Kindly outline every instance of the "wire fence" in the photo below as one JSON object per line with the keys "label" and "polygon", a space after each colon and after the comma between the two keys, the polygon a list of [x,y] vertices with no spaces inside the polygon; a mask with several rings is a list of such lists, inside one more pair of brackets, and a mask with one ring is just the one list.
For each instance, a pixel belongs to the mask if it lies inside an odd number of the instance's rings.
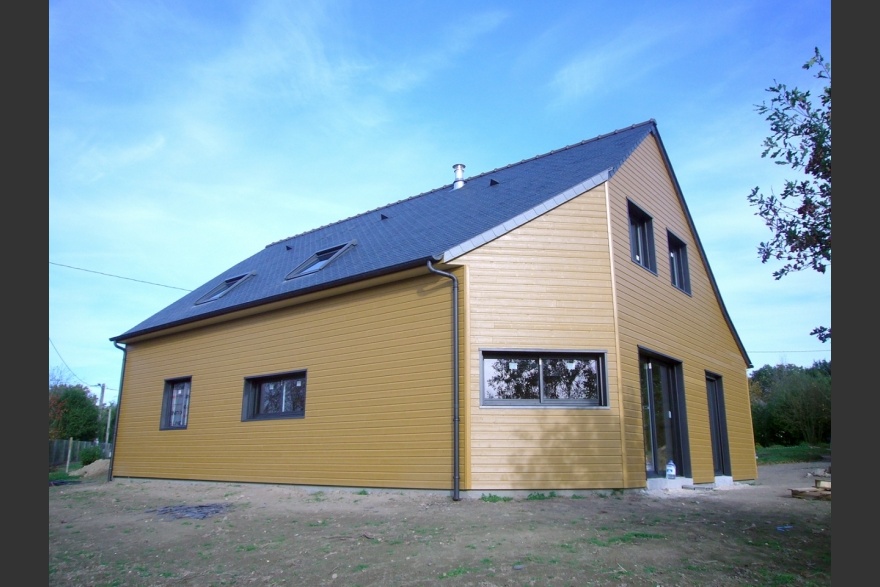
{"label": "wire fence", "polygon": [[113,444],[90,441],[76,441],[72,439],[64,440],[49,440],[49,467],[51,468],[65,465],[69,463],[79,462],[80,451],[87,447],[98,446],[102,449],[103,458],[110,458],[112,452]]}

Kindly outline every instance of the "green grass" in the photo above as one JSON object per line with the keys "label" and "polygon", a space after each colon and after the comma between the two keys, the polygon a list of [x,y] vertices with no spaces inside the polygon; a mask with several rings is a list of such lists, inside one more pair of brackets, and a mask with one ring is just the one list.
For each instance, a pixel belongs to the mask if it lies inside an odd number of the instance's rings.
{"label": "green grass", "polygon": [[[53,470],[49,469],[49,482],[62,481],[78,481],[81,479],[65,471],[64,466]],[[78,462],[76,463],[71,463],[69,470],[72,472],[82,468],[82,464]]]}
{"label": "green grass", "polygon": [[504,497],[492,494],[482,494],[480,500],[486,502],[494,503],[501,502],[510,502],[514,498],[505,496]]}
{"label": "green grass", "polygon": [[785,446],[775,445],[767,447],[756,445],[757,463],[761,465],[786,463],[809,462],[821,461],[825,456],[830,454],[831,450],[828,444],[811,445],[804,443],[794,446]]}

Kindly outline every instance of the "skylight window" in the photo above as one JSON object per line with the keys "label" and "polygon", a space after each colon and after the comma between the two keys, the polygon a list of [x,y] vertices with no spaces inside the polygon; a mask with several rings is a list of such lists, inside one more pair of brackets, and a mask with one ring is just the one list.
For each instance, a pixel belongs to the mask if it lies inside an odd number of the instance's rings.
{"label": "skylight window", "polygon": [[336,246],[319,251],[315,253],[285,277],[285,279],[289,279],[317,272],[325,267],[355,243],[353,241],[348,243]]}
{"label": "skylight window", "polygon": [[248,273],[226,279],[196,301],[195,304],[200,304],[216,300],[226,295],[229,291],[242,282],[254,273]]}

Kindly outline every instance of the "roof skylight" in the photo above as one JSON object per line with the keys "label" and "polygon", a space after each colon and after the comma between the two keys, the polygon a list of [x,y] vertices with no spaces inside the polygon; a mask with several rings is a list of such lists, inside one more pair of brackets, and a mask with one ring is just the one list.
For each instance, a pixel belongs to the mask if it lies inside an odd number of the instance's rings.
{"label": "roof skylight", "polygon": [[248,277],[254,274],[251,272],[226,279],[207,293],[198,299],[195,303],[196,305],[216,300],[226,295],[229,291],[242,282]]}
{"label": "roof skylight", "polygon": [[286,276],[285,279],[289,279],[317,272],[325,267],[339,256],[356,242],[351,242],[324,249],[315,253]]}

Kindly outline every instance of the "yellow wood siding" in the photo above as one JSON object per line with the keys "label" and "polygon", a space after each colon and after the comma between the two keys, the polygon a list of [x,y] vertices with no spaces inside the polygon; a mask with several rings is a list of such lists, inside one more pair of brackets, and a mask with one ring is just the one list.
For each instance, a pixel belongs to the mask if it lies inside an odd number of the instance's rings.
{"label": "yellow wood siding", "polygon": [[[721,309],[657,143],[650,136],[609,180],[442,267],[460,279],[460,485],[463,491],[636,488],[646,486],[639,365],[640,346],[682,362],[690,467],[696,484],[714,481],[705,377],[708,372],[721,377],[734,480],[757,477],[745,362]],[[452,312],[450,280],[437,274],[406,274],[288,306],[271,305],[128,343],[113,474],[117,476],[363,487],[449,489],[453,484]],[[480,354],[483,349],[576,350],[606,353],[607,408],[480,407]],[[305,418],[241,422],[244,378],[300,370],[308,371]],[[649,272],[630,259],[627,197],[653,217],[657,273]],[[191,376],[192,390],[188,427],[183,430],[159,430],[165,380]],[[691,295],[671,286],[666,229],[687,245]]]}
{"label": "yellow wood siding", "polygon": [[[627,382],[621,393],[627,424],[627,466],[631,477],[644,476],[644,451],[642,442],[638,352],[639,345],[682,362],[691,465],[695,484],[714,481],[705,375],[709,372],[720,375],[724,394],[733,479],[755,479],[757,472],[748,391],[747,366],[715,296],[703,259],[667,171],[659,148],[653,137],[648,137],[612,178],[609,185],[616,286],[618,295],[622,378]],[[652,217],[657,273],[653,274],[631,260],[627,197]],[[686,243],[690,278],[691,296],[671,285],[667,230]]]}
{"label": "yellow wood siding", "polygon": [[[452,432],[451,287],[447,278],[429,275],[128,345],[118,436],[114,456],[114,476],[330,485],[415,488],[450,488],[452,484]],[[307,370],[305,418],[241,422],[244,377]],[[192,377],[190,412],[186,430],[159,430],[165,379]]]}
{"label": "yellow wood siding", "polygon": [[[474,490],[614,488],[623,487],[620,420],[618,410],[617,378],[610,256],[604,189],[601,185],[454,261],[466,265],[467,328],[470,335],[463,370],[466,374],[468,425],[469,435],[468,488]],[[607,352],[607,368],[610,408],[581,409],[480,407],[480,350],[489,348],[586,350]]]}

